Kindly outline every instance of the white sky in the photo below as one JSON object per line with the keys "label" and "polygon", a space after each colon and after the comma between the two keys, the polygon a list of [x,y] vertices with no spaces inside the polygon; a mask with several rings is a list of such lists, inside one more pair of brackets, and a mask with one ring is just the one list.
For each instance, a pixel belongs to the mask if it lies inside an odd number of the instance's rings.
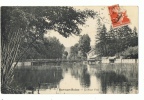
{"label": "white sky", "polygon": [[[90,9],[98,12],[99,16],[102,18],[103,18],[102,24],[103,22],[106,26],[108,31],[111,25],[110,17],[109,14],[108,7],[104,6],[82,6],[80,7],[74,7],[74,8],[82,10],[86,9]],[[96,34],[97,24],[96,25],[97,18],[94,19],[90,18],[85,22],[87,23],[83,26],[80,26],[81,30],[82,28],[81,35],[86,34],[88,34],[91,39],[91,45],[95,45],[95,36],[97,33]],[[58,38],[62,44],[66,47],[70,47],[74,45],[76,43],[78,43],[79,37],[80,36],[74,36],[74,35],[67,38],[64,37],[57,32],[53,31],[47,31],[49,32],[45,35],[46,37],[50,36],[54,36]],[[138,29],[138,7],[136,6],[123,6],[122,8],[126,10],[127,11],[127,15],[129,18],[131,22],[129,25],[133,30],[134,26]]]}

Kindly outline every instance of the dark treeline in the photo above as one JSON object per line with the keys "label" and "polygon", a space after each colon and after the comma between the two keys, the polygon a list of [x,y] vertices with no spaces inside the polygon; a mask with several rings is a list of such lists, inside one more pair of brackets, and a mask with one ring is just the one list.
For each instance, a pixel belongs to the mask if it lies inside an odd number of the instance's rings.
{"label": "dark treeline", "polygon": [[126,58],[138,58],[138,35],[136,27],[133,29],[132,29],[128,26],[129,25],[116,28],[112,28],[111,26],[110,30],[107,31],[107,29],[104,24],[103,26],[100,21],[99,19],[98,22],[98,26],[97,33],[98,33],[96,37],[96,43],[95,47],[96,49],[96,53],[100,55],[101,56],[116,56],[114,55],[120,56],[124,56]]}
{"label": "dark treeline", "polygon": [[[39,40],[33,43],[31,47],[29,49],[25,54],[23,58],[24,59],[60,59],[64,56],[62,55],[66,55],[64,52],[64,50],[65,48],[63,44],[61,44],[59,40],[55,37],[49,37],[47,38],[42,39],[44,40]],[[21,46],[21,50],[20,50],[21,52],[23,48],[24,50],[26,46],[29,45],[27,42],[24,42],[22,48]],[[20,54],[22,52],[18,53]]]}

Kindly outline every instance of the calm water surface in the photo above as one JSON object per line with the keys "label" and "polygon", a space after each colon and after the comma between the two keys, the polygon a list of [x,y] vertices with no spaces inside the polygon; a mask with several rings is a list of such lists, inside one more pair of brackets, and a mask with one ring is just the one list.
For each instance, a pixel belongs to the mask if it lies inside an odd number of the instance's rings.
{"label": "calm water surface", "polygon": [[13,85],[14,86],[20,87],[25,90],[25,93],[43,94],[56,93],[60,93],[64,94],[71,93],[87,93],[104,94],[108,94],[112,93],[117,94],[125,94],[138,93],[138,65],[136,64],[103,64],[89,65],[85,65],[81,63],[63,63],[59,65],[55,64],[51,64],[40,66],[26,66],[20,67],[15,70],[15,74],[14,78]]}

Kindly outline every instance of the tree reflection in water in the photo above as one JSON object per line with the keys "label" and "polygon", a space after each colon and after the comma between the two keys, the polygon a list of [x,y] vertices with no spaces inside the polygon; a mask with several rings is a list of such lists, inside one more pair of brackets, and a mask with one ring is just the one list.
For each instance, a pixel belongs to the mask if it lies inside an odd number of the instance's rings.
{"label": "tree reflection in water", "polygon": [[38,88],[46,89],[48,88],[52,89],[50,88],[57,88],[57,86],[63,77],[62,74],[62,70],[61,68],[53,67],[47,67],[49,68],[46,68],[42,69],[44,68],[39,69],[35,68],[35,69],[30,68],[26,68],[16,69],[14,73],[15,74],[13,84],[12,82],[13,86],[17,87],[15,86],[19,86],[24,89],[25,88],[29,90],[35,89]]}
{"label": "tree reflection in water", "polygon": [[135,64],[133,65],[128,64],[129,66],[123,65],[122,66],[118,65],[111,65],[103,66],[101,71],[97,72],[96,74],[96,78],[100,79],[102,93],[130,93],[133,89],[137,90],[138,84],[138,77],[137,72],[138,74],[137,67],[132,67],[136,65]]}
{"label": "tree reflection in water", "polygon": [[82,73],[80,79],[80,83],[82,87],[89,87],[90,85],[90,75],[87,71],[87,68],[83,68]]}
{"label": "tree reflection in water", "polygon": [[[66,88],[71,88],[71,82],[73,82],[72,86],[78,86],[75,88],[79,89],[83,89],[82,90],[85,88],[90,89],[98,89],[97,93],[137,93],[138,87],[138,65],[136,64],[105,64],[87,65],[83,65],[83,64],[79,62],[80,63],[61,63],[60,67],[59,67],[54,64],[47,66],[33,66],[27,67],[25,66],[21,68],[15,70],[14,75],[14,81],[12,82],[12,86],[15,87],[19,86],[19,87],[24,89],[26,88],[30,90],[41,89],[40,91],[45,91],[46,89],[46,93],[49,93],[49,89],[55,90],[55,88],[63,88],[60,86],[65,86],[65,85],[69,86]],[[60,85],[61,82],[64,85]]]}
{"label": "tree reflection in water", "polygon": [[102,91],[103,93],[107,93],[107,91],[108,87],[113,86],[121,86],[121,90],[124,82],[125,83],[128,82],[127,78],[123,75],[119,75],[117,74],[113,71],[108,72],[104,71],[103,71],[99,73],[98,73],[97,77],[100,78]]}
{"label": "tree reflection in water", "polygon": [[80,81],[80,85],[83,87],[84,87],[88,88],[90,85],[90,74],[89,74],[87,69],[87,65],[84,65],[80,63],[76,63],[75,65],[74,63],[72,67],[70,67],[71,75],[76,79]]}

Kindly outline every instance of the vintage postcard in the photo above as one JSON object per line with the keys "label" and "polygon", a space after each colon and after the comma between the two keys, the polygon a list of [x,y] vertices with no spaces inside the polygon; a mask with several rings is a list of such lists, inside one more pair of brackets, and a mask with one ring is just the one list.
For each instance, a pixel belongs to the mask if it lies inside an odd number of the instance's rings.
{"label": "vintage postcard", "polygon": [[139,64],[138,55],[138,33],[139,35],[138,26],[138,6],[124,6],[116,4],[117,5],[101,6],[40,6],[42,7],[34,6],[29,7],[27,6],[2,6],[1,9],[1,93],[4,94],[137,94],[139,90],[138,89],[138,62]]}

